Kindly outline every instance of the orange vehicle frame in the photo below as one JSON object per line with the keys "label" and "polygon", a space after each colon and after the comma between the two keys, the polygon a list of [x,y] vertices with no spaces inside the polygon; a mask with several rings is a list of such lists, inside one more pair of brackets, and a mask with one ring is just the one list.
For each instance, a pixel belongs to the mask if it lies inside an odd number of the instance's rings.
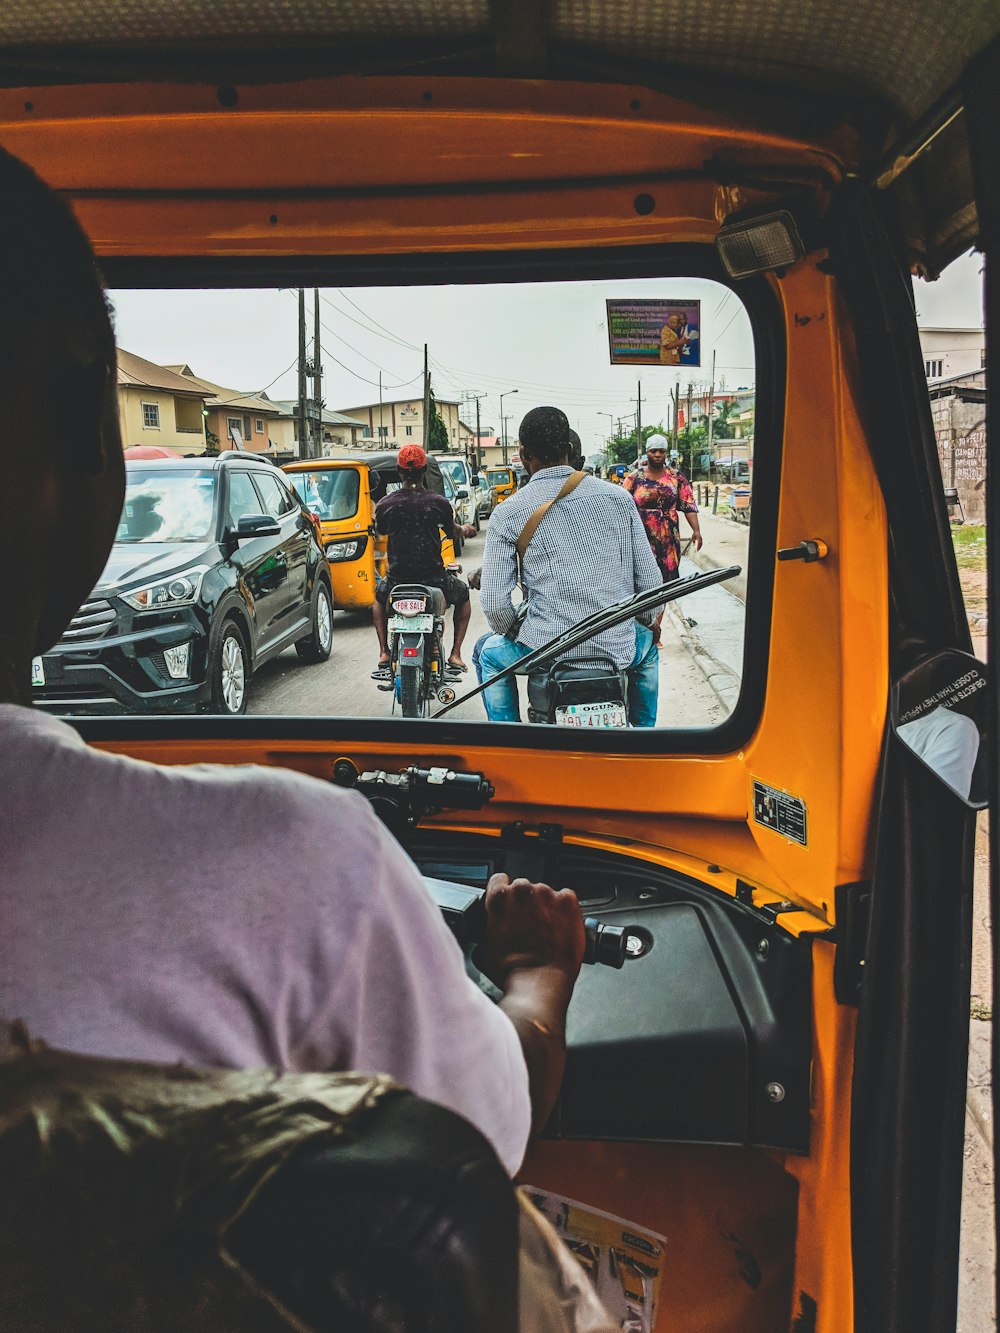
{"label": "orange vehicle frame", "polygon": [[[852,1320],[848,1153],[854,1011],[835,1003],[832,982],[833,885],[865,878],[874,783],[888,688],[885,514],[858,413],[853,341],[833,284],[813,255],[769,281],[784,317],[787,368],[777,545],[822,536],[831,558],[775,566],[764,709],[747,744],[729,753],[633,753],[553,752],[544,744],[470,743],[456,727],[338,740],[336,718],[311,742],[236,739],[119,741],[108,747],[170,764],[211,759],[284,765],[326,778],[333,759],[345,754],[362,768],[434,763],[484,770],[497,790],[482,819],[437,824],[492,833],[510,819],[559,820],[571,841],[679,869],[731,896],[738,877],[755,887],[758,901],[784,899],[804,909],[781,923],[814,937],[812,1136],[808,1157],[741,1149],[541,1142],[526,1163],[525,1177],[633,1218],[675,1241],[660,1325],[697,1332],[736,1327],[742,1300],[733,1227],[709,1218],[712,1183],[742,1161],[749,1194],[756,1174],[779,1169],[797,1188],[793,1290],[814,1302],[816,1333],[843,1333]],[[823,191],[853,165],[854,143],[845,135],[814,143],[799,138],[793,126],[766,134],[642,88],[493,80],[352,79],[239,89],[237,104],[223,107],[213,86],[111,85],[0,90],[0,140],[69,198],[102,257],[245,259],[335,255],[397,255],[712,243],[721,218],[768,195],[717,183],[704,163],[780,164]],[[798,795],[810,811],[810,844],[790,843],[749,818],[754,777]],[[628,793],[629,808],[607,808],[612,793]]]}

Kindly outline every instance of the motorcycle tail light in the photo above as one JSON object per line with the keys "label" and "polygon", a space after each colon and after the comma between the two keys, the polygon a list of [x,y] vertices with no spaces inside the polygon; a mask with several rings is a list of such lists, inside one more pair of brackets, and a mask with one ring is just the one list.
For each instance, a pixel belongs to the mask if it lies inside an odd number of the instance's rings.
{"label": "motorcycle tail light", "polygon": [[419,656],[419,649],[415,647],[404,647],[401,654],[405,657],[415,657]]}

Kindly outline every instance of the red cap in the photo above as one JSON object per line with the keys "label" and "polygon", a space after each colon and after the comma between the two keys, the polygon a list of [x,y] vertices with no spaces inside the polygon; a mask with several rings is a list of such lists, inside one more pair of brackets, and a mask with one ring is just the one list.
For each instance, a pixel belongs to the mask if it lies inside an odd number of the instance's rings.
{"label": "red cap", "polygon": [[427,456],[425,450],[418,444],[406,444],[400,448],[397,457],[397,467],[401,470],[419,470],[425,468],[427,464]]}

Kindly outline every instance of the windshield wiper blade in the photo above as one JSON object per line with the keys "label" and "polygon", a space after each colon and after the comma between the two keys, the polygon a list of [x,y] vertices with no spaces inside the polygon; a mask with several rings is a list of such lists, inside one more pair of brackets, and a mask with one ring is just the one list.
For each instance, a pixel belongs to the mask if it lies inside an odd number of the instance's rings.
{"label": "windshield wiper blade", "polygon": [[541,665],[569,651],[589,639],[647,610],[734,577],[741,573],[741,567],[735,565],[682,578],[635,595],[591,615],[489,679],[432,714],[432,720],[442,717],[453,709],[483,693],[486,688],[516,673],[522,673]]}

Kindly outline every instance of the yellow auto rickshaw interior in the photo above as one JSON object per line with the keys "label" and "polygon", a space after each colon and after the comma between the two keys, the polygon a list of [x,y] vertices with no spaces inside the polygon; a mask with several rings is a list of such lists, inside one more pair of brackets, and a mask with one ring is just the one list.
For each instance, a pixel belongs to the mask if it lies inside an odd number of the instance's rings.
{"label": "yellow auto rickshaw interior", "polygon": [[[740,328],[757,387],[753,514],[748,537],[746,609],[734,703],[719,721],[692,726],[675,713],[654,731],[566,737],[547,727],[490,725],[479,715],[419,723],[388,716],[270,716],[239,719],[78,719],[91,743],[159,762],[279,763],[330,782],[338,759],[365,773],[419,768],[483,774],[496,794],[479,809],[444,808],[399,831],[424,873],[480,885],[494,868],[573,885],[589,916],[632,926],[639,945],[622,970],[587,969],[573,1004],[566,1085],[548,1136],[532,1150],[522,1178],[633,1222],[664,1238],[657,1328],[770,1330],[788,1325],[836,1333],[850,1326],[849,1108],[854,1009],[837,1002],[834,972],[839,887],[864,879],[888,680],[886,515],[859,408],[853,333],[817,227],[798,260],[730,280],[713,249],[721,223],[734,214],[795,206],[806,224],[821,222],[832,192],[865,150],[855,127],[832,116],[808,125],[790,104],[760,107],[753,124],[636,83],[583,84],[406,76],[246,84],[84,84],[0,90],[0,141],[71,199],[123,308],[149,292],[181,288],[348,287],[354,292],[436,290],[442,300],[524,292],[524,316],[545,340],[563,336],[559,290],[583,301],[592,323],[607,294],[698,295],[706,318]],[[826,560],[775,562],[775,551],[822,538]]]}

